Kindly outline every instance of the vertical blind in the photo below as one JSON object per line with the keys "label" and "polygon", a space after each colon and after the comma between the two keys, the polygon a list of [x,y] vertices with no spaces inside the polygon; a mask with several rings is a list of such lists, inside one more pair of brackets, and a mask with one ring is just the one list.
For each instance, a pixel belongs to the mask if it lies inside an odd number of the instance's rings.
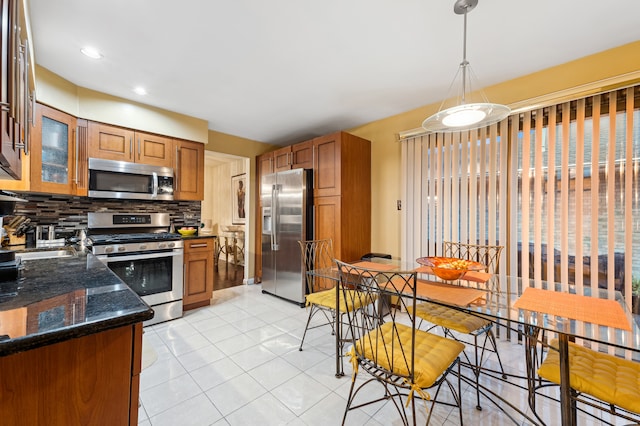
{"label": "vertical blind", "polygon": [[514,227],[518,232],[517,240],[521,245],[519,273],[534,278],[536,282],[547,279],[561,283],[564,289],[573,284],[580,294],[587,287],[605,289],[610,292],[620,291],[631,309],[640,279],[640,264],[637,255],[640,249],[638,234],[640,226],[639,184],[640,150],[639,88],[635,87],[601,94],[526,113],[519,117],[517,137],[513,144],[518,166],[514,177],[518,187],[519,198],[510,202],[519,214]]}
{"label": "vertical blind", "polygon": [[403,205],[408,206],[403,210],[401,255],[402,259],[415,259],[422,256],[432,256],[442,253],[442,241],[461,241],[476,244],[494,244],[507,239],[508,200],[506,181],[500,177],[506,175],[508,167],[508,145],[502,135],[508,134],[507,121],[483,129],[456,133],[423,135],[402,142],[402,167]]}
{"label": "vertical blind", "polygon": [[423,256],[440,254],[442,241],[450,240],[481,244],[505,245],[501,270],[511,275],[533,278],[536,286],[546,279],[558,282],[566,289],[572,284],[580,294],[586,288],[599,287],[609,292],[620,291],[631,309],[638,314],[637,295],[640,291],[640,86],[614,91],[513,115],[502,122],[483,129],[458,133],[422,135],[402,141],[402,181],[404,210],[402,224],[401,258],[408,260]]}

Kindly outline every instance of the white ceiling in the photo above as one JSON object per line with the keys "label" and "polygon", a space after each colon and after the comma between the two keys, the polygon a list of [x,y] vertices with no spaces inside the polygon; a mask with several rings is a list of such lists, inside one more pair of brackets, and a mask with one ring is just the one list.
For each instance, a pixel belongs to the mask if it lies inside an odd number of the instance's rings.
{"label": "white ceiling", "polygon": [[[180,0],[29,0],[36,62],[77,85],[206,120],[210,129],[255,140],[282,145],[359,125],[427,105],[445,97],[462,57],[463,17],[453,13],[454,0]],[[584,0],[580,2],[561,0],[480,0],[479,6],[468,15],[468,60],[483,87],[640,39],[640,0]],[[103,51],[104,58],[98,61],[80,55],[80,48],[89,44]],[[143,97],[131,91],[137,85],[145,86],[149,94]]]}

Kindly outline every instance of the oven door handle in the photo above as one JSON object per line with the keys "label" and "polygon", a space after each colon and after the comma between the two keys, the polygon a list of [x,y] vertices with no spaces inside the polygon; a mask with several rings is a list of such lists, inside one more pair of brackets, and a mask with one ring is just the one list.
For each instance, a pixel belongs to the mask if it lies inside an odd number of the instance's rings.
{"label": "oven door handle", "polygon": [[121,256],[107,255],[98,255],[96,256],[99,260],[108,262],[111,261],[130,261],[160,258],[167,257],[183,256],[183,250],[176,250],[174,251],[139,254],[125,255]]}

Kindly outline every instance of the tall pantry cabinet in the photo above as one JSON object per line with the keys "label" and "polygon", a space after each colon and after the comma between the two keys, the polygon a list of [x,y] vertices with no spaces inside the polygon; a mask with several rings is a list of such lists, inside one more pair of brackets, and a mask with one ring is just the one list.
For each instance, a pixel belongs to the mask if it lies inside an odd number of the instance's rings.
{"label": "tall pantry cabinet", "polygon": [[[369,141],[344,132],[337,132],[261,155],[257,158],[258,180],[257,187],[260,187],[261,177],[278,170],[277,154],[288,151],[293,161],[289,161],[289,168],[313,168],[314,228],[314,239],[332,238],[335,258],[347,261],[359,259],[363,255],[370,252],[371,240],[371,149]],[[261,205],[258,199],[256,239],[256,282],[261,281]]]}
{"label": "tall pantry cabinet", "polygon": [[332,238],[333,242],[334,254],[337,259],[348,261],[357,260],[363,255],[371,251],[371,149],[369,141],[344,132],[339,132],[314,139],[314,212],[315,218],[314,239]]}

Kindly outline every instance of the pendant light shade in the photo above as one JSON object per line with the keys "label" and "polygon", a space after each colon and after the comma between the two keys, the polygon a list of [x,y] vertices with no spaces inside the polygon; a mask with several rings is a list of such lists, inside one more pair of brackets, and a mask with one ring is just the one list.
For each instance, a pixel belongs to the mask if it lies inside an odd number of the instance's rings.
{"label": "pendant light shade", "polygon": [[450,99],[451,89],[455,85],[461,73],[461,91],[457,99],[457,105],[443,109],[445,101],[443,101],[438,112],[423,121],[422,126],[427,132],[453,132],[473,129],[487,126],[500,121],[507,117],[511,111],[509,107],[500,104],[490,103],[482,91],[480,91],[481,102],[467,103],[467,94],[471,92],[472,84],[471,80],[474,76],[469,63],[466,58],[467,13],[474,9],[479,0],[457,0],[454,6],[454,13],[464,15],[463,58],[458,71],[452,83],[446,99]]}

